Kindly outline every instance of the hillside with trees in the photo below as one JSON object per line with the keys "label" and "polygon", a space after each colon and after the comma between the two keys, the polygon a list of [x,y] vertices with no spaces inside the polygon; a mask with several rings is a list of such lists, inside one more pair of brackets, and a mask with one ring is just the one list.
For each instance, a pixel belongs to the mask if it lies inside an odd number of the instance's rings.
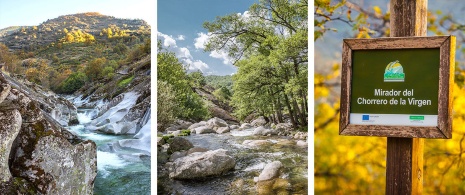
{"label": "hillside with trees", "polygon": [[21,77],[59,93],[65,93],[70,94],[82,87],[85,83],[101,79],[111,79],[119,72],[115,70],[123,68],[133,61],[140,59],[150,43],[150,28],[145,21],[121,19],[92,12],[62,16],[48,20],[37,26],[11,27],[0,30],[0,60],[5,62],[4,70],[14,76]]}

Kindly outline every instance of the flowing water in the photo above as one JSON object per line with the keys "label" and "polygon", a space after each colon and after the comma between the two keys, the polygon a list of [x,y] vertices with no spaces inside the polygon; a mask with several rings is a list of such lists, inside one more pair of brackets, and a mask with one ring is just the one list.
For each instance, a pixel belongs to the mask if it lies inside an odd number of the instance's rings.
{"label": "flowing water", "polygon": [[78,118],[81,124],[69,127],[70,131],[74,132],[82,138],[94,141],[97,146],[97,166],[98,170],[94,185],[94,194],[99,194],[103,195],[112,194],[139,194],[141,195],[150,194],[150,173],[151,169],[150,164],[150,154],[144,151],[140,150],[124,148],[119,146],[118,140],[129,139],[133,138],[135,135],[117,135],[101,134],[91,130],[87,127],[92,118],[96,117],[97,111],[93,109],[78,109]]}
{"label": "flowing water", "polygon": [[[257,194],[256,185],[254,181],[254,177],[258,177],[265,165],[274,161],[282,161],[284,175],[280,176],[291,184],[287,189],[287,193],[292,194],[308,194],[308,171],[307,148],[303,148],[296,145],[295,141],[283,136],[272,136],[270,137],[253,135],[253,128],[241,131],[234,131],[224,134],[209,134],[193,135],[185,137],[195,146],[206,148],[210,150],[225,149],[231,152],[236,161],[236,166],[234,170],[223,176],[194,181],[181,181],[169,179],[166,169],[163,166],[158,169],[165,169],[165,171],[158,171],[158,188],[159,194]],[[242,144],[246,140],[266,140],[270,143],[260,146],[250,146]]]}

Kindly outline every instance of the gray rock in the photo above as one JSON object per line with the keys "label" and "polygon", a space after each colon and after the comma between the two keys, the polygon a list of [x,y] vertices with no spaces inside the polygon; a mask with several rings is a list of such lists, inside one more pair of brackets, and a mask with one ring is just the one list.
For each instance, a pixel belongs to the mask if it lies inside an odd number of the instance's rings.
{"label": "gray rock", "polygon": [[165,140],[161,137],[157,137],[157,146],[163,146],[161,145],[165,144]]}
{"label": "gray rock", "polygon": [[297,146],[302,147],[308,147],[308,143],[304,141],[300,140],[298,140],[296,144]]}
{"label": "gray rock", "polygon": [[3,102],[8,95],[11,89],[11,86],[9,84],[5,83],[1,83],[0,86],[0,105]]}
{"label": "gray rock", "polygon": [[189,149],[187,153],[188,155],[196,152],[204,152],[208,151],[208,149],[200,147],[195,147],[190,149]]}
{"label": "gray rock", "polygon": [[274,162],[267,164],[261,173],[258,178],[258,181],[262,181],[269,180],[279,177],[279,172],[282,166],[282,163],[279,161],[274,161]]}
{"label": "gray rock", "polygon": [[251,125],[256,127],[260,126],[264,126],[266,123],[266,121],[264,117],[262,116],[260,116],[260,117],[256,119],[251,122]]}
{"label": "gray rock", "polygon": [[273,143],[267,140],[245,140],[242,144],[246,146],[253,147],[261,146],[263,145],[269,144]]}
{"label": "gray rock", "polygon": [[0,169],[0,181],[6,181],[11,180],[12,176],[9,169],[9,156],[12,145],[18,134],[21,126],[22,121],[20,113],[16,110],[11,110],[9,111],[0,111]]}
{"label": "gray rock", "polygon": [[217,117],[215,117],[207,121],[207,125],[213,128],[227,127],[228,125],[224,120]]}
{"label": "gray rock", "polygon": [[184,157],[176,159],[169,167],[169,177],[175,179],[199,179],[208,177],[221,175],[234,168],[236,163],[234,159],[230,156],[226,150],[222,149],[218,149],[218,150],[203,152],[204,153],[196,152]]}
{"label": "gray rock", "polygon": [[186,139],[181,137],[174,137],[169,145],[168,152],[168,154],[171,154],[177,151],[188,150],[194,147],[193,144]]}
{"label": "gray rock", "polygon": [[269,135],[275,135],[277,134],[276,131],[275,131],[271,129],[266,129],[265,127],[261,126],[256,128],[255,129],[253,134],[256,135],[260,135],[264,136]]}
{"label": "gray rock", "polygon": [[207,124],[205,121],[202,121],[198,123],[195,123],[189,126],[188,128],[189,130],[193,130],[199,127],[204,126]]}
{"label": "gray rock", "polygon": [[292,124],[290,123],[280,123],[276,125],[275,129],[279,132],[288,132],[292,130]]}
{"label": "gray rock", "polygon": [[230,132],[230,129],[227,125],[226,127],[219,127],[216,131],[216,133],[221,134],[225,133]]}
{"label": "gray rock", "polygon": [[253,126],[248,123],[243,123],[240,128],[241,130],[253,128]]}
{"label": "gray rock", "polygon": [[215,133],[217,132],[210,127],[208,126],[202,126],[200,127],[196,127],[198,128],[194,129],[196,134],[204,134],[211,133]]}
{"label": "gray rock", "polygon": [[304,139],[306,139],[308,134],[305,132],[296,132],[298,133],[294,134],[294,139],[306,140]]}
{"label": "gray rock", "polygon": [[230,128],[232,130],[238,129],[241,128],[237,125],[231,125]]}
{"label": "gray rock", "polygon": [[179,158],[186,156],[188,152],[187,151],[183,151],[179,152],[181,151],[177,151],[175,152],[170,156],[169,161],[172,162]]}

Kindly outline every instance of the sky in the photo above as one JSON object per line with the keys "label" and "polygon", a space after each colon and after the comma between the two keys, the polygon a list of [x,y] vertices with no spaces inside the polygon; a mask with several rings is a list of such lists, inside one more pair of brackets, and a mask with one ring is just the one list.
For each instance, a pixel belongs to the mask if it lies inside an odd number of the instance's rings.
{"label": "sky", "polygon": [[155,24],[155,10],[156,3],[152,0],[81,0],[77,1],[61,0],[0,0],[0,29],[1,29],[11,26],[31,26],[38,25],[48,19],[52,19],[62,15],[65,15],[88,12],[98,12],[105,15],[113,16],[117,18],[132,19],[142,19],[149,23],[149,25],[154,26]]}
{"label": "sky", "polygon": [[258,0],[158,0],[157,5],[157,26],[157,38],[162,41],[163,47],[174,52],[184,65],[188,65],[190,71],[200,70],[206,75],[229,75],[234,74],[238,69],[232,65],[231,60],[225,52],[204,52],[204,44],[208,39],[207,32],[201,25],[206,21],[214,21],[217,16],[223,16],[231,14],[239,14],[244,15],[251,5],[258,2]]}

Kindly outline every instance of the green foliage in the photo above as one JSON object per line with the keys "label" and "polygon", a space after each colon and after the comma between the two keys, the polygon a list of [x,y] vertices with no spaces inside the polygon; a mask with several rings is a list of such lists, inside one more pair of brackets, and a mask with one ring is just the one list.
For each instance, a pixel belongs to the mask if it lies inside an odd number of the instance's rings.
{"label": "green foliage", "polygon": [[175,94],[176,103],[180,110],[176,117],[187,119],[200,120],[205,118],[208,114],[208,110],[206,109],[202,100],[192,89],[190,85],[190,81],[185,71],[183,66],[172,52],[159,51],[157,55],[158,60],[157,63],[157,76],[158,82],[163,81],[171,85]]}
{"label": "green foliage", "polygon": [[190,79],[192,83],[192,86],[198,88],[202,87],[202,86],[206,85],[206,82],[205,77],[204,77],[202,72],[200,71],[196,71],[188,74],[188,76]]}
{"label": "green foliage", "polygon": [[230,75],[221,76],[215,75],[209,75],[204,77],[207,84],[217,89],[224,86],[225,87],[230,90],[232,90],[233,82],[232,76]]}
{"label": "green foliage", "polygon": [[118,82],[118,87],[124,87],[128,85],[134,78],[134,76],[131,76]]}
{"label": "green foliage", "polygon": [[204,26],[212,35],[206,45],[206,51],[227,51],[229,56],[235,60],[235,64],[238,68],[238,72],[232,77],[234,81],[232,103],[235,108],[235,113],[241,120],[252,113],[270,117],[274,123],[283,122],[283,114],[288,114],[294,127],[307,125],[306,112],[308,107],[307,98],[307,72],[308,52],[307,1],[268,0],[270,1],[260,1],[250,7],[248,16],[233,14],[216,18],[214,22],[205,22]]}
{"label": "green foliage", "polygon": [[171,141],[173,137],[174,139],[174,135],[170,134],[166,134],[168,135],[165,135],[162,137],[166,144],[167,143],[171,143],[173,141]]}
{"label": "green foliage", "polygon": [[128,47],[124,44],[120,43],[118,44],[113,48],[113,52],[118,54],[120,55],[124,54],[128,51]]}
{"label": "green foliage", "polygon": [[85,73],[87,77],[90,81],[93,81],[97,80],[101,77],[104,66],[104,65],[106,62],[106,58],[102,57],[103,58],[97,58],[92,61],[87,65],[85,69]]}
{"label": "green foliage", "polygon": [[221,88],[216,89],[213,93],[214,96],[219,100],[225,102],[229,102],[231,98],[232,94],[229,89],[223,86],[219,87]]}
{"label": "green foliage", "polygon": [[174,122],[175,118],[178,114],[179,113],[179,109],[177,105],[176,106],[176,101],[175,92],[172,86],[166,82],[162,81],[158,81],[157,84],[157,121],[160,132],[164,130],[166,126],[173,122]]}
{"label": "green foliage", "polygon": [[104,78],[108,79],[112,79],[115,75],[115,71],[113,67],[111,66],[105,66],[105,67],[102,71],[102,76],[103,74]]}
{"label": "green foliage", "polygon": [[83,86],[84,86],[87,80],[87,75],[81,72],[74,72],[76,73],[72,73],[67,79],[63,81],[61,85],[61,90],[60,88],[59,92],[67,94],[72,94]]}
{"label": "green foliage", "polygon": [[188,136],[192,133],[191,132],[190,130],[181,130],[181,134],[180,132],[179,136]]}

